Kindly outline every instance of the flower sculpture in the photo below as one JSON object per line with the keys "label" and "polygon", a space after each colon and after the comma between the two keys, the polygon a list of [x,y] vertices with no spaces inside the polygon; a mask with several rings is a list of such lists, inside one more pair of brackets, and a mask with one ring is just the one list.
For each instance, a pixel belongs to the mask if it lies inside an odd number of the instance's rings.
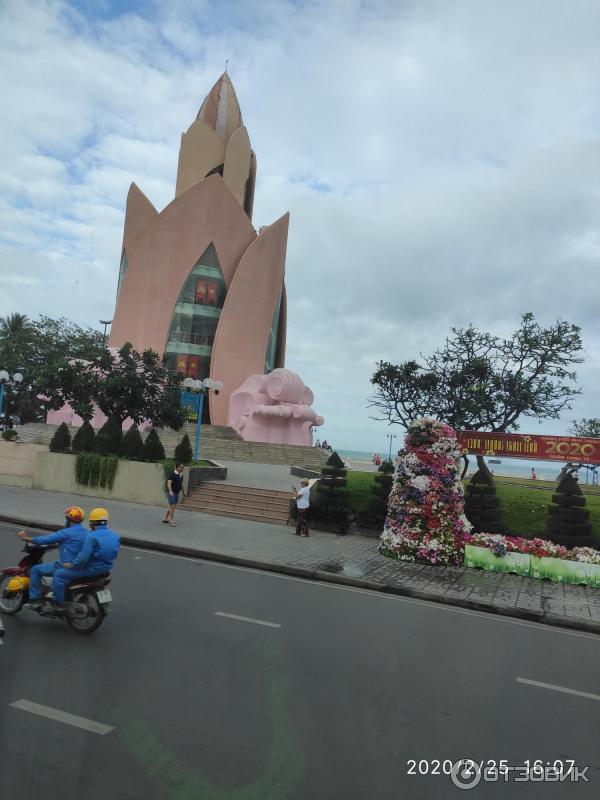
{"label": "flower sculpture", "polygon": [[252,441],[274,442],[312,446],[312,428],[324,424],[324,419],[311,407],[314,400],[313,392],[304,383],[298,374],[286,369],[279,368],[266,375],[251,375],[231,396],[229,410],[228,424],[240,433],[244,439]]}
{"label": "flower sculpture", "polygon": [[435,565],[460,564],[464,550],[463,538],[472,528],[465,516],[459,464],[460,452],[455,432],[451,427],[433,419],[420,419],[411,424],[405,437],[405,449],[399,454],[394,485],[389,497],[388,514],[381,539],[380,550],[384,555],[410,561],[420,561]]}

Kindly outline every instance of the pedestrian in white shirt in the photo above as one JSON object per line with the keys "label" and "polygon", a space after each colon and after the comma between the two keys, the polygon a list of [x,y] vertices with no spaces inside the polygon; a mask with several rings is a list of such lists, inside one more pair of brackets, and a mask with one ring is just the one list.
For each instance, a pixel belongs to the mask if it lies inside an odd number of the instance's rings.
{"label": "pedestrian in white shirt", "polygon": [[296,531],[296,535],[309,537],[309,533],[306,520],[307,514],[310,504],[310,495],[309,482],[306,478],[301,481],[301,487],[299,491],[294,490],[293,496],[296,501],[298,515]]}

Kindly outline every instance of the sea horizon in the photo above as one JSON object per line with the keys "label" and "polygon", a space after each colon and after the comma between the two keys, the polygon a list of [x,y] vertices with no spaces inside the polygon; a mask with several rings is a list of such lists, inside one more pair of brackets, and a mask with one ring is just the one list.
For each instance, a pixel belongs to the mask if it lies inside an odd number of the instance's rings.
{"label": "sea horizon", "polygon": [[[538,480],[555,481],[566,462],[558,461],[544,461],[529,459],[513,459],[499,457],[491,460],[486,458],[486,463],[489,469],[493,471],[495,476],[504,477],[516,477],[520,478],[531,477],[531,471],[533,467]],[[387,458],[387,454],[380,451],[367,451],[347,449],[337,449],[338,454],[347,459],[372,463],[373,455],[378,452],[382,459]],[[592,483],[592,472],[589,470],[586,477],[586,469],[579,469],[579,477],[581,484]],[[476,456],[470,456],[468,474],[473,474],[476,469]],[[394,459],[395,453],[391,453]]]}

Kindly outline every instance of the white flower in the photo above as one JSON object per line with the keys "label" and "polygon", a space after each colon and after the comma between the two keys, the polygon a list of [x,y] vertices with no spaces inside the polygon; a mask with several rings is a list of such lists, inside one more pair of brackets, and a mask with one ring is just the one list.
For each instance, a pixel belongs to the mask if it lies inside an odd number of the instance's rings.
{"label": "white flower", "polygon": [[430,485],[430,481],[428,477],[423,475],[414,477],[410,480],[410,484],[417,489],[421,491],[426,491]]}

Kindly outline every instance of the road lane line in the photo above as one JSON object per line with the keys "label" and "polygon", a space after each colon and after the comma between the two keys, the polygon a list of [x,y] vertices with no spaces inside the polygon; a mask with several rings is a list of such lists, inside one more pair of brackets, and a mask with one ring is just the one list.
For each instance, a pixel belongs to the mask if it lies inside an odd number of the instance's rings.
{"label": "road lane line", "polygon": [[593,700],[600,701],[600,695],[581,691],[560,686],[524,678],[518,677],[517,676],[516,681],[523,684],[546,689],[577,696]]}
{"label": "road lane line", "polygon": [[23,699],[10,703],[10,707],[22,710],[49,719],[100,735],[105,735],[110,733],[115,729],[111,726],[107,725],[75,715],[60,710]]}
{"label": "road lane line", "polygon": [[260,625],[275,628],[282,628],[281,624],[255,619],[219,611],[215,612],[215,616],[219,616],[231,619]]}

